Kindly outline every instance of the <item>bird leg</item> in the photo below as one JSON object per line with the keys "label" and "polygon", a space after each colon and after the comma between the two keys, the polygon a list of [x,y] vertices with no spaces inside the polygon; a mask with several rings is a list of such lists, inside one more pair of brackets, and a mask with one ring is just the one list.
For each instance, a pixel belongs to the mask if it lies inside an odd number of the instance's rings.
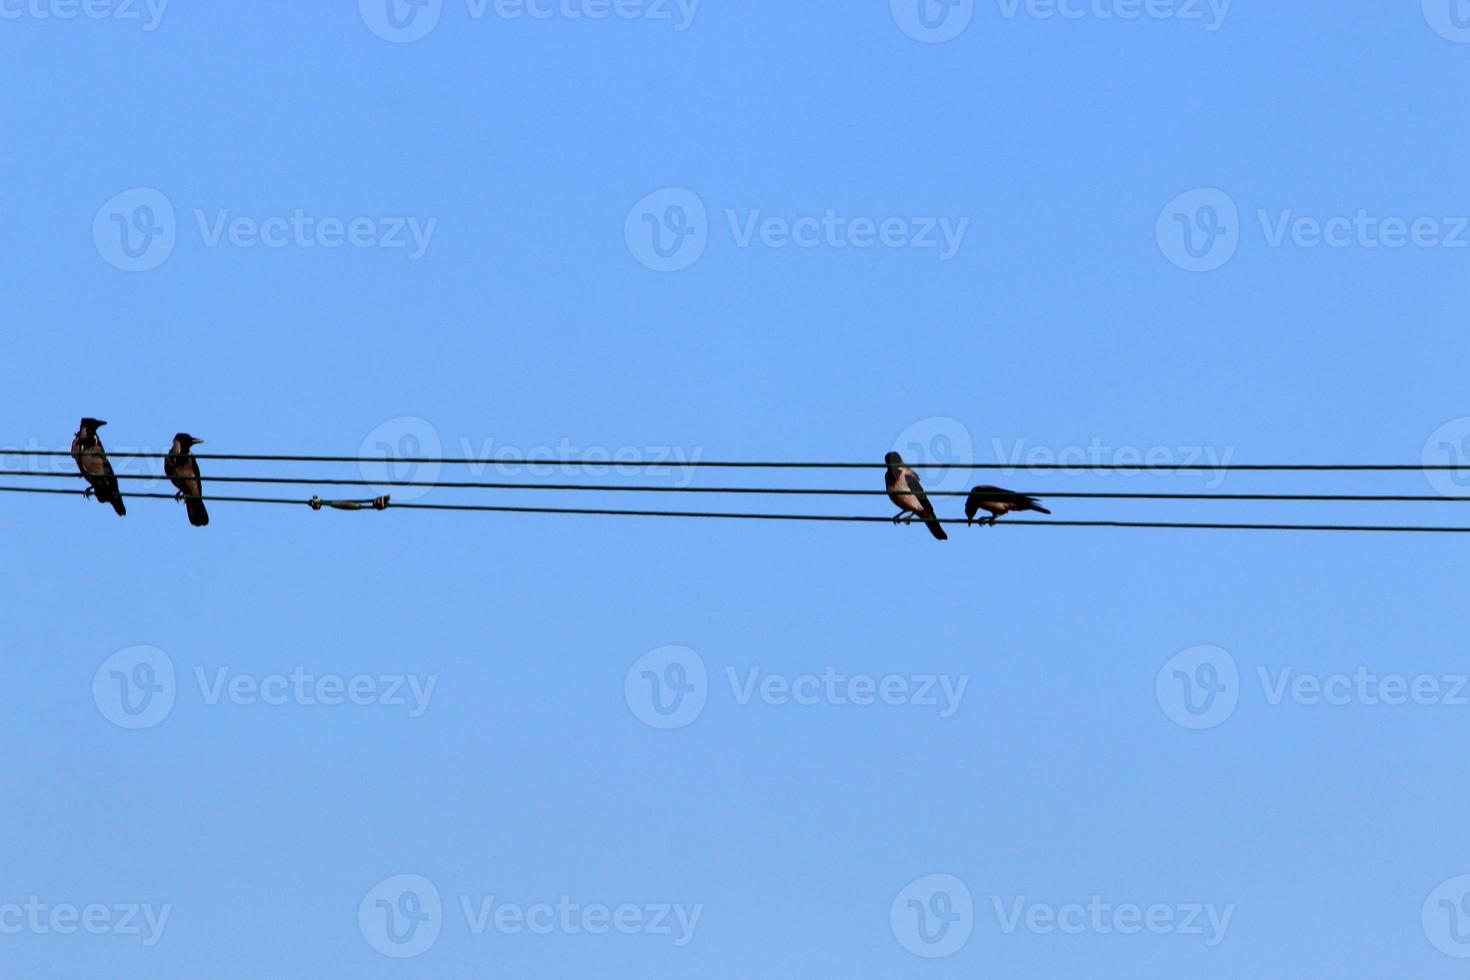
{"label": "bird leg", "polygon": [[901,519],[904,515],[904,511],[900,511],[892,517],[892,522],[895,526],[899,524]]}
{"label": "bird leg", "polygon": [[95,493],[94,489],[90,485],[85,489],[83,491],[83,495],[84,499],[91,499]]}
{"label": "bird leg", "polygon": [[175,496],[175,502],[183,501],[184,495],[183,491],[178,491]]}

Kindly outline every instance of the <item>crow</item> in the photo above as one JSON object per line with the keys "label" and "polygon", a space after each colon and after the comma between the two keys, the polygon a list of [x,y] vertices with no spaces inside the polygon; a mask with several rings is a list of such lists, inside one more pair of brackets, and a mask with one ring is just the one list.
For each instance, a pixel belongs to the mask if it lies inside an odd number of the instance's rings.
{"label": "crow", "polygon": [[175,436],[171,450],[165,459],[164,466],[165,473],[179,492],[175,498],[185,500],[188,517],[191,525],[198,527],[206,526],[210,521],[202,496],[202,481],[197,460],[191,453],[191,447],[204,442],[186,433],[180,433]]}
{"label": "crow", "polygon": [[979,518],[982,525],[994,525],[998,517],[1010,512],[1033,511],[1049,515],[1050,511],[1040,505],[1037,498],[991,486],[976,486],[966,498],[965,509],[968,523],[974,523],[976,514],[983,508],[992,515],[988,518]]}
{"label": "crow", "polygon": [[901,510],[892,520],[896,524],[904,518],[910,524],[914,516],[919,516],[925,523],[934,537],[939,540],[947,540],[947,535],[924,492],[917,474],[905,464],[900,454],[891,451],[884,456],[887,467],[885,485],[889,498]]}
{"label": "crow", "polygon": [[71,452],[81,474],[90,485],[83,496],[95,495],[98,503],[111,504],[118,516],[125,516],[126,510],[118,483],[97,432],[107,422],[87,417],[81,419],[79,429],[73,440]]}

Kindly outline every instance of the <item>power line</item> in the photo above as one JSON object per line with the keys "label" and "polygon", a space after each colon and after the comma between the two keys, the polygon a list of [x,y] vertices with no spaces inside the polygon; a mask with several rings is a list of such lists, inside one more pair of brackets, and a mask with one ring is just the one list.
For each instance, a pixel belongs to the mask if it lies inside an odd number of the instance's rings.
{"label": "power line", "polygon": [[[393,463],[407,465],[547,466],[657,468],[878,469],[887,468],[884,462],[726,461],[688,460],[587,460],[525,457],[485,459],[437,457],[433,458],[259,454],[192,454],[199,460],[346,463]],[[1198,472],[1240,471],[1245,472],[1470,472],[1470,463],[1441,465],[1383,464],[1210,464],[1038,463],[910,463],[917,470],[1059,471]],[[0,449],[0,456],[71,457],[69,450]],[[164,459],[170,454],[108,450],[107,455],[114,459]]]}
{"label": "power line", "polygon": [[[891,518],[874,516],[632,510],[601,508],[525,507],[490,505],[404,503],[391,505],[388,509],[434,511],[703,519],[862,523],[892,523]],[[1470,533],[1470,527],[1289,524],[1202,523],[1188,522],[1052,520],[1007,520],[996,527],[1066,527],[1342,532],[1413,533]],[[224,496],[208,496],[209,502],[310,506],[310,501],[297,499]],[[0,487],[0,492],[54,494],[81,496],[84,491],[53,488],[19,487]],[[175,499],[172,494],[142,493],[127,495],[129,499]],[[940,520],[945,524],[960,525],[968,523],[958,518]]]}
{"label": "power line", "polygon": [[[310,485],[585,492],[686,493],[748,495],[887,496],[888,491],[881,489],[733,487],[678,487],[643,485],[565,484],[380,479],[255,477],[251,476],[205,476],[205,483],[268,484],[273,485]],[[1409,502],[1470,503],[1470,497],[1429,495],[1205,493],[1161,493],[1014,491],[1003,491],[1018,496],[1032,495],[1049,499],[1192,500],[1314,502]],[[19,477],[77,479],[79,474],[0,470],[0,477]],[[114,474],[118,480],[160,481],[166,477],[146,474]],[[948,491],[926,490],[929,497],[968,497],[971,491]]]}
{"label": "power line", "polygon": [[[278,498],[268,498],[208,495],[202,498],[212,502],[218,501],[261,504],[284,504],[308,506],[310,501],[305,500]],[[17,487],[0,487],[0,492],[82,496],[87,490],[78,490],[55,488]],[[154,493],[130,493],[123,495],[125,500],[144,499],[177,500],[176,494]]]}

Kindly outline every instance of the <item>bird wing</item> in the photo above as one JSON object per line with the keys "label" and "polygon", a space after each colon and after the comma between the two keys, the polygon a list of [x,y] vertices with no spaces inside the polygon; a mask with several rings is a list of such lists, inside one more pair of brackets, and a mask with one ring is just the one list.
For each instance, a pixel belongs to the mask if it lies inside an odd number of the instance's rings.
{"label": "bird wing", "polygon": [[95,478],[100,480],[112,476],[112,470],[100,440],[95,440],[91,446],[79,441],[73,442],[73,454],[80,471],[90,481]]}
{"label": "bird wing", "polygon": [[198,462],[191,456],[178,455],[169,455],[166,460],[165,471],[176,488],[187,495],[198,496],[200,491]]}
{"label": "bird wing", "polygon": [[924,516],[933,516],[934,512],[916,473],[909,471],[904,474],[904,484],[917,500],[920,506],[920,513]]}
{"label": "bird wing", "polygon": [[973,506],[977,508],[984,502],[991,502],[1010,505],[1014,507],[1023,508],[1034,504],[1037,498],[989,485],[974,487],[967,501],[967,507]]}

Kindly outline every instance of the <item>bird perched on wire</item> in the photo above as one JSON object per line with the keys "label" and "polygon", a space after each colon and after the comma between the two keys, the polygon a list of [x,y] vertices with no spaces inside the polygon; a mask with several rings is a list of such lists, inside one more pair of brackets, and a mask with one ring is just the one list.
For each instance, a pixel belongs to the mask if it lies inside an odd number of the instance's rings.
{"label": "bird perched on wire", "polygon": [[1034,511],[1049,515],[1050,511],[1040,505],[1037,498],[991,486],[978,486],[973,488],[966,500],[965,509],[968,523],[973,523],[978,512],[983,509],[991,513],[989,518],[979,518],[982,525],[994,525],[998,517],[1010,512]]}
{"label": "bird perched on wire", "polygon": [[125,515],[126,511],[118,483],[97,432],[107,422],[87,417],[82,418],[72,444],[71,453],[82,475],[90,485],[83,496],[95,496],[99,503],[110,504],[119,516]]}
{"label": "bird perched on wire", "polygon": [[191,454],[191,448],[204,442],[186,433],[178,433],[174,439],[172,447],[164,462],[165,473],[179,492],[175,498],[185,500],[188,517],[191,525],[198,527],[206,526],[210,521],[202,496],[202,482],[197,459]]}
{"label": "bird perched on wire", "polygon": [[914,516],[920,517],[937,540],[947,540],[947,535],[924,491],[916,473],[905,464],[900,454],[896,452],[888,452],[885,457],[887,467],[885,484],[888,496],[901,511],[892,519],[896,525],[901,519],[910,524]]}

